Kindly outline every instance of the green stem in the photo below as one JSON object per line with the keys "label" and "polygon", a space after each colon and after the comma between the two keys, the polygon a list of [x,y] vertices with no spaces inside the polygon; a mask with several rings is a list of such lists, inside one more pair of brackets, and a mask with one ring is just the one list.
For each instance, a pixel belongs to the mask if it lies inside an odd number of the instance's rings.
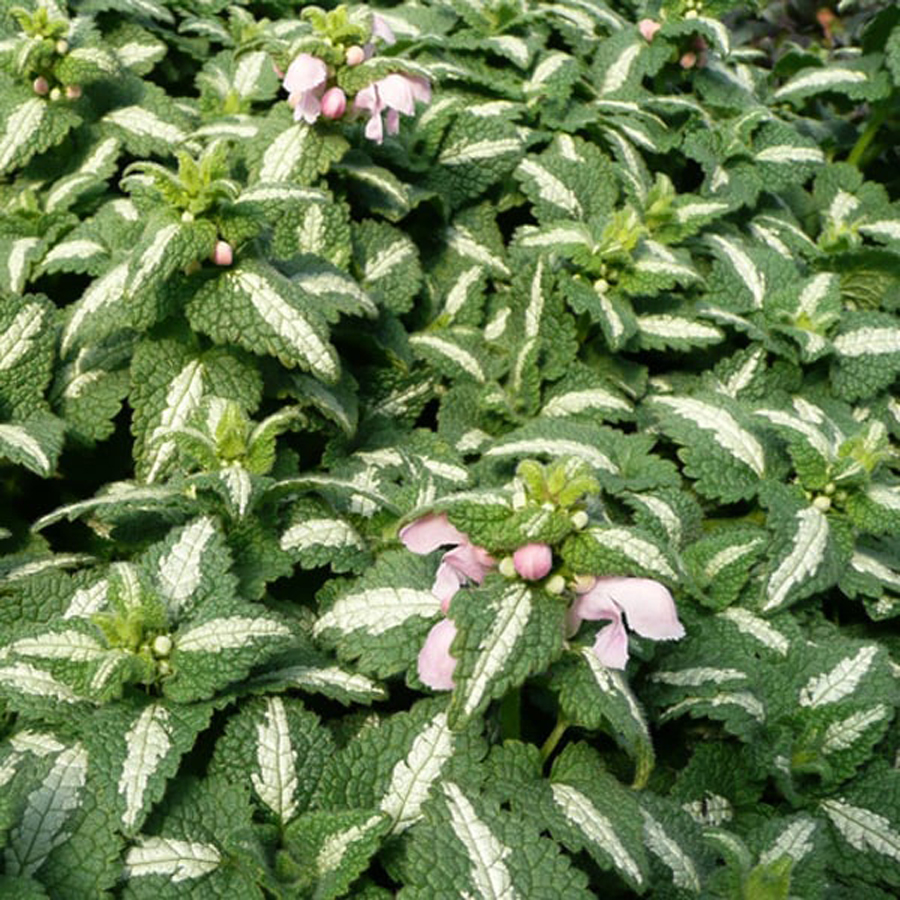
{"label": "green stem", "polygon": [[521,736],[521,693],[518,688],[507,693],[502,700],[500,708],[500,724],[501,740],[518,740]]}
{"label": "green stem", "polygon": [[881,126],[887,118],[887,108],[885,105],[874,112],[868,124],[860,136],[851,150],[847,158],[848,163],[858,168],[861,168],[860,164],[862,159],[875,137]]}
{"label": "green stem", "polygon": [[546,761],[552,754],[570,723],[563,718],[559,717],[554,728],[544,743],[540,750],[540,755],[542,763]]}

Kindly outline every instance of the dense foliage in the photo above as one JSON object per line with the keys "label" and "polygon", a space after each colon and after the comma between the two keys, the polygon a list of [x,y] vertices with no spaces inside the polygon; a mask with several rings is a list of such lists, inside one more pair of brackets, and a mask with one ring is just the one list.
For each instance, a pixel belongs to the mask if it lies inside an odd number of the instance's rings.
{"label": "dense foliage", "polygon": [[0,8],[0,843],[2,898],[567,898],[891,898],[900,887],[900,727],[896,719],[900,654],[900,7],[879,2],[745,4],[722,0],[422,0],[381,8],[212,0],[28,0]]}

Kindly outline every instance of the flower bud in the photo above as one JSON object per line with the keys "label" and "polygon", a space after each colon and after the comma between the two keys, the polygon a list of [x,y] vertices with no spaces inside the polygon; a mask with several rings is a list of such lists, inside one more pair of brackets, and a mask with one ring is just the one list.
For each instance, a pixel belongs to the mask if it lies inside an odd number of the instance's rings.
{"label": "flower bud", "polygon": [[158,635],[153,641],[151,649],[154,655],[158,657],[167,657],[171,652],[173,645],[171,638],[167,635]]}
{"label": "flower bud", "polygon": [[557,574],[548,580],[544,587],[545,587],[546,591],[552,594],[558,595],[562,594],[565,588],[565,580],[561,575]]}
{"label": "flower bud", "polygon": [[57,54],[62,55],[66,54],[69,49],[69,45],[67,41],[63,39],[61,39],[56,42],[55,47]]}
{"label": "flower bud", "polygon": [[581,530],[587,526],[589,519],[587,512],[583,510],[577,510],[570,518],[571,523],[577,530]]}
{"label": "flower bud", "polygon": [[189,262],[183,269],[184,274],[188,276],[192,275],[201,270],[201,263],[196,259]]}
{"label": "flower bud", "polygon": [[679,63],[682,68],[686,70],[695,66],[697,62],[697,55],[692,51],[688,51],[681,56]]}
{"label": "flower bud", "polygon": [[830,497],[823,495],[819,495],[813,500],[812,505],[818,510],[822,512],[826,512],[831,508],[832,502]]}
{"label": "flower bud", "polygon": [[344,91],[338,87],[332,87],[323,95],[321,103],[321,114],[326,118],[334,120],[340,118],[344,113],[346,109],[347,101]]}
{"label": "flower bud", "polygon": [[513,561],[516,572],[523,578],[530,581],[543,579],[549,572],[552,566],[552,550],[546,543],[529,543],[521,547],[514,553]]}
{"label": "flower bud", "polygon": [[508,578],[516,577],[516,569],[512,557],[507,556],[500,561],[498,568],[501,574]]}
{"label": "flower bud", "polygon": [[70,100],[78,100],[82,95],[82,89],[80,85],[68,85],[65,89],[66,97]]}
{"label": "flower bud", "polygon": [[213,263],[218,266],[230,266],[233,261],[233,250],[231,246],[226,240],[217,241],[210,258]]}
{"label": "flower bud", "polygon": [[652,19],[644,18],[638,22],[638,29],[643,38],[648,42],[652,42],[655,35],[661,28],[661,24]]}
{"label": "flower bud", "polygon": [[58,101],[62,95],[61,91],[58,87],[54,87],[50,92],[49,97],[51,101]]}
{"label": "flower bud", "polygon": [[41,96],[45,96],[49,93],[50,89],[47,79],[42,76],[35,78],[33,85],[33,89],[35,93]]}
{"label": "flower bud", "polygon": [[345,57],[346,63],[347,65],[352,67],[361,64],[365,59],[365,51],[361,46],[353,45],[347,49]]}

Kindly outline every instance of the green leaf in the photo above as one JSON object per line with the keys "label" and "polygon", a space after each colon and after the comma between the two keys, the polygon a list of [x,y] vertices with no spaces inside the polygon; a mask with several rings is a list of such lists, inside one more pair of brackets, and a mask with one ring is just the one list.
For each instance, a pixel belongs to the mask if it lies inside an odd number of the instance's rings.
{"label": "green leaf", "polygon": [[652,740],[644,711],[622,674],[601,664],[591,647],[571,647],[551,669],[551,688],[558,693],[561,716],[574,725],[591,730],[605,730],[629,754],[635,765],[634,783],[639,786],[643,785],[653,768],[655,756]]}
{"label": "green leaf", "polygon": [[208,776],[204,779],[184,778],[175,783],[160,812],[124,854],[122,895],[130,900],[183,896],[186,890],[199,900],[213,900],[229,896],[262,900],[264,894],[257,884],[264,872],[261,862],[262,851],[250,831],[252,809],[246,788],[229,783],[220,777]]}
{"label": "green leaf", "polygon": [[0,457],[21,465],[45,478],[52,476],[63,443],[64,425],[61,420],[47,413],[36,413],[27,419],[17,422],[0,424]]}
{"label": "green leaf", "polygon": [[457,208],[467,201],[475,198],[515,169],[522,156],[522,140],[512,124],[494,119],[480,118],[464,112],[456,118],[445,134],[443,144],[426,181],[428,188],[445,197],[452,208]]}
{"label": "green leaf", "polygon": [[840,521],[831,519],[816,507],[805,502],[799,494],[782,485],[768,484],[763,499],[769,508],[768,523],[775,533],[775,546],[780,548],[769,563],[760,603],[761,610],[768,613],[781,609],[817,591],[823,590],[835,583],[850,554],[850,537]]}
{"label": "green leaf", "polygon": [[162,799],[168,782],[176,773],[184,755],[192,749],[198,736],[209,724],[213,711],[211,705],[202,703],[189,706],[177,706],[157,700],[150,702],[129,702],[106,709],[96,714],[85,724],[88,730],[84,738],[94,760],[102,761],[103,769],[114,782],[116,793],[116,810],[119,830],[132,837],[139,831],[154,805]]}
{"label": "green leaf", "polygon": [[448,727],[444,699],[417,702],[409,712],[396,714],[365,726],[328,764],[321,780],[316,805],[325,809],[340,809],[380,810],[390,818],[392,835],[403,833],[422,819],[424,802],[437,790],[440,783],[471,771],[484,751],[479,738],[480,722],[462,730],[452,730]]}
{"label": "green leaf", "polygon": [[748,417],[733,403],[725,403],[714,397],[659,396],[651,399],[652,408],[660,418],[662,430],[683,446],[678,452],[685,464],[685,473],[696,480],[697,489],[707,496],[729,502],[752,496],[758,489],[760,480],[767,472],[767,459],[764,445],[747,425]]}
{"label": "green leaf", "polygon": [[769,537],[763,529],[746,526],[737,526],[720,530],[702,538],[684,549],[684,562],[700,592],[701,600],[715,609],[722,609],[734,603],[749,580],[754,569],[769,546]]}
{"label": "green leaf", "polygon": [[171,471],[176,458],[177,447],[173,440],[163,440],[166,433],[189,425],[200,410],[203,395],[213,395],[233,400],[249,411],[258,405],[261,389],[259,376],[244,353],[226,348],[214,348],[202,353],[179,341],[163,339],[142,342],[136,349],[132,364],[132,386],[130,402],[134,410],[132,429],[135,439],[134,452],[139,477],[151,483]]}
{"label": "green leaf", "polygon": [[54,104],[47,100],[11,86],[4,77],[2,83],[3,102],[0,106],[0,114],[3,120],[0,133],[0,174],[5,175],[24,165],[34,156],[61,142],[69,131],[81,121],[78,115],[70,109],[65,101]]}
{"label": "green leaf", "polygon": [[302,122],[292,123],[286,105],[279,104],[264,123],[259,135],[253,142],[252,157],[256,182],[287,182],[304,185],[310,185],[344,155],[349,146],[346,140],[338,133],[325,131],[320,128]]}
{"label": "green leaf", "polygon": [[679,564],[667,548],[650,533],[633,527],[611,526],[591,526],[583,531],[570,536],[562,549],[562,555],[568,565],[577,573],[592,575],[639,575],[671,583],[677,581]]}
{"label": "green leaf", "polygon": [[448,614],[457,627],[457,635],[451,646],[451,654],[459,660],[454,673],[455,688],[448,718],[452,726],[457,728],[485,709],[490,701],[503,696],[507,691],[520,685],[527,677],[545,670],[561,653],[566,605],[560,598],[522,582],[510,583],[498,576],[489,577],[483,587],[459,592],[453,597]]}
{"label": "green leaf", "polygon": [[282,827],[306,811],[327,762],[334,752],[331,734],[314,714],[305,710],[299,700],[279,697],[265,697],[244,703],[238,713],[229,720],[222,737],[218,740],[210,771],[224,774],[232,783],[245,784],[249,780],[256,800],[267,816],[271,816]]}
{"label": "green leaf", "polygon": [[576,899],[590,897],[585,876],[569,864],[553,842],[542,836],[536,828],[521,817],[501,810],[495,802],[448,778],[443,781],[428,807],[427,822],[413,832],[410,840],[408,881],[398,896],[405,900],[457,897],[461,894],[488,898],[548,896],[552,894]]}
{"label": "green leaf", "polygon": [[360,572],[371,564],[371,558],[364,540],[351,523],[331,510],[324,504],[311,501],[301,501],[293,508],[290,523],[281,536],[280,546],[305,568],[310,569],[329,564],[335,572],[355,571]]}
{"label": "green leaf", "polygon": [[636,798],[604,770],[601,757],[586,744],[569,744],[554,762],[550,780],[550,793],[543,805],[551,833],[574,853],[585,849],[602,868],[615,870],[623,880],[637,890],[642,890],[650,879],[644,851],[641,814]]}
{"label": "green leaf", "polygon": [[378,304],[398,314],[409,310],[420,287],[422,274],[417,247],[408,236],[388,224],[367,219],[353,227],[353,259],[363,287]]}
{"label": "green leaf", "polygon": [[403,550],[385,552],[362,578],[341,590],[337,597],[324,608],[313,629],[313,634],[328,645],[336,646],[341,658],[357,660],[361,670],[385,677],[400,672],[412,664],[427,632],[440,613],[440,602],[431,590],[434,568],[432,562]]}
{"label": "green leaf", "polygon": [[300,891],[308,891],[313,900],[334,900],[347,894],[352,884],[367,868],[371,858],[378,850],[391,825],[390,817],[386,813],[375,810],[330,810],[305,813],[293,821],[286,830],[284,840],[284,852],[291,860],[292,889]]}
{"label": "green leaf", "polygon": [[271,266],[255,261],[247,261],[212,280],[200,290],[188,304],[187,311],[192,327],[211,336],[216,341],[237,343],[254,352],[264,351],[279,358],[286,367],[300,366],[331,384],[338,380],[340,370],[337,355],[329,341],[327,327],[305,293]]}
{"label": "green leaf", "polygon": [[843,314],[840,330],[833,341],[835,357],[831,373],[832,383],[839,398],[849,401],[868,398],[889,386],[900,372],[900,330],[894,317],[883,313],[861,312]]}

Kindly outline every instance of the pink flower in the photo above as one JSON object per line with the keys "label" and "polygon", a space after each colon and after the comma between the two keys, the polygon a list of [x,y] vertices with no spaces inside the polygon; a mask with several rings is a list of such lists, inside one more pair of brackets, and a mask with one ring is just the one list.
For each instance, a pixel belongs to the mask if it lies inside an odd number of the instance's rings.
{"label": "pink flower", "polygon": [[656,33],[661,29],[662,25],[654,20],[648,18],[644,18],[638,22],[638,30],[642,36],[648,43],[652,41]]}
{"label": "pink flower", "polygon": [[41,96],[46,96],[50,90],[49,84],[46,78],[42,76],[38,76],[33,83],[33,89],[35,93]]}
{"label": "pink flower", "polygon": [[359,91],[354,99],[354,110],[359,111],[366,110],[371,115],[365,129],[366,137],[380,144],[383,140],[384,132],[382,113],[386,111],[387,133],[393,135],[399,131],[399,113],[410,116],[414,114],[416,101],[427,103],[431,100],[430,83],[424,78],[393,73]]}
{"label": "pink flower", "polygon": [[288,103],[294,110],[294,118],[297,122],[301,119],[312,125],[318,117],[321,109],[321,101],[328,75],[326,64],[322,60],[307,53],[301,53],[289,66],[282,85],[289,93]]}
{"label": "pink flower", "polygon": [[450,647],[457,633],[456,626],[452,620],[445,618],[432,627],[418,656],[417,670],[420,680],[428,686],[436,690],[452,690],[454,686],[453,675],[458,661],[450,654]]}
{"label": "pink flower", "polygon": [[529,543],[517,549],[513,556],[513,562],[516,572],[523,578],[530,581],[543,579],[549,572],[552,566],[552,550],[546,543]]}
{"label": "pink flower", "polygon": [[574,633],[585,619],[593,621],[609,620],[610,624],[600,629],[597,634],[593,649],[602,664],[611,668],[624,669],[628,659],[628,639],[623,616],[627,617],[628,626],[642,636],[655,640],[675,640],[684,636],[685,631],[677,616],[674,600],[667,588],[652,579],[623,577],[600,577],[577,597],[569,611],[570,632]]}
{"label": "pink flower", "polygon": [[445,552],[438,568],[431,591],[441,602],[441,610],[446,613],[451,599],[460,587],[470,581],[480,585],[495,562],[484,548],[472,544],[467,536],[454,527],[448,520],[445,513],[427,515],[404,527],[399,534],[400,539],[409,550],[420,555],[428,554],[442,546],[457,545]]}
{"label": "pink flower", "polygon": [[386,21],[377,14],[373,14],[372,19],[372,37],[376,37],[384,41],[387,45],[391,45],[396,42],[396,38],[392,30]]}
{"label": "pink flower", "polygon": [[334,120],[340,118],[344,113],[346,109],[347,101],[346,95],[342,89],[338,87],[331,87],[323,96],[321,102],[321,114],[326,118]]}
{"label": "pink flower", "polygon": [[213,263],[218,266],[230,266],[233,261],[233,250],[230,244],[223,240],[218,240],[215,245],[210,258]]}
{"label": "pink flower", "polygon": [[[395,43],[396,39],[392,30],[385,20],[376,14],[372,15],[372,29],[370,42],[366,43],[363,49],[364,59],[367,60],[371,58],[375,55],[375,39],[377,38],[389,46]],[[349,66],[355,64],[348,61]]]}

